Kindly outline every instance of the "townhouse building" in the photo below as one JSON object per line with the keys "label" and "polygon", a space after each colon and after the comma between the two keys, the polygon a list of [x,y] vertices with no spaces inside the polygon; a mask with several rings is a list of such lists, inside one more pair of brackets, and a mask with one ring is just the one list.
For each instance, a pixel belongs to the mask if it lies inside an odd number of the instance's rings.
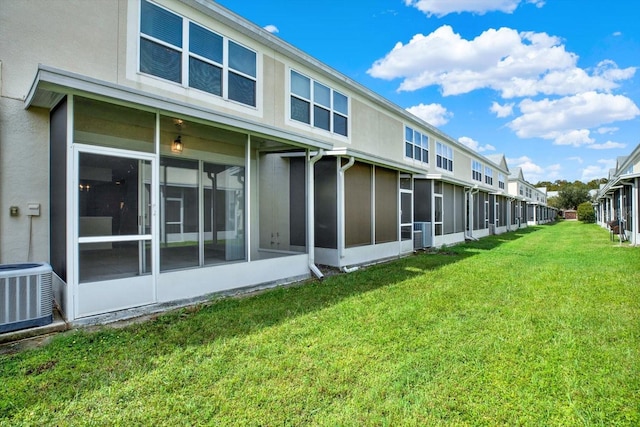
{"label": "townhouse building", "polygon": [[55,298],[66,318],[71,322],[137,307],[188,301],[219,292],[289,282],[321,274],[320,265],[344,268],[410,254],[417,248],[448,245],[551,220],[544,193],[527,183],[519,170],[510,174],[504,156],[484,157],[372,91],[216,3],[202,0],[118,0],[112,1],[73,2],[72,8],[48,1],[4,2],[0,17],[0,264],[45,260],[53,269]]}
{"label": "townhouse building", "polygon": [[617,225],[618,237],[621,242],[625,241],[632,245],[640,245],[640,143],[628,156],[618,157],[616,167],[610,170],[607,184],[602,184],[595,197],[594,207],[596,215],[596,222],[603,227],[613,229]]}

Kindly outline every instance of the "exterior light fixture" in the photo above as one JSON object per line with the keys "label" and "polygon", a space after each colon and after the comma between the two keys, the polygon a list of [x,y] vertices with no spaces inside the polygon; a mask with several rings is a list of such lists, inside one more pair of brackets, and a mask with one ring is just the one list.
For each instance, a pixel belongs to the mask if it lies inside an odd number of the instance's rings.
{"label": "exterior light fixture", "polygon": [[171,147],[171,151],[174,153],[182,153],[183,149],[183,143],[181,140],[181,135],[178,135],[174,141],[172,143]]}

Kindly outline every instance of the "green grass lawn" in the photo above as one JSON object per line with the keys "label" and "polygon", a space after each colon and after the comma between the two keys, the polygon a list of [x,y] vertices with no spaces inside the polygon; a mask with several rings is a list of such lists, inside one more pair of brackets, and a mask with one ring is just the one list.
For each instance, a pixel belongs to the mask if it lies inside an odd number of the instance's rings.
{"label": "green grass lawn", "polygon": [[326,279],[272,290],[251,297],[222,299],[209,304],[167,314],[148,322],[121,329],[104,328],[96,332],[76,331],[62,334],[41,348],[0,356],[0,425],[237,425],[290,426],[309,425],[352,426],[373,425],[640,425],[640,250],[610,242],[608,232],[596,226],[564,221],[555,225],[535,227],[458,246],[433,254],[421,254]]}

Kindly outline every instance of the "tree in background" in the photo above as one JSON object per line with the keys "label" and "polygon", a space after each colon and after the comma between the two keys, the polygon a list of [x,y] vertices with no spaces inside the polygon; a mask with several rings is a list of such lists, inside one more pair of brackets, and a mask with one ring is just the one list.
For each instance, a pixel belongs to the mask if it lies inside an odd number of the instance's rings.
{"label": "tree in background", "polygon": [[557,204],[562,209],[575,209],[582,203],[590,201],[589,193],[589,189],[586,184],[578,181],[579,184],[574,183],[566,186],[561,190],[559,191]]}
{"label": "tree in background", "polygon": [[585,223],[595,223],[595,212],[593,207],[590,202],[584,202],[577,206],[577,219]]}
{"label": "tree in background", "polygon": [[581,181],[577,180],[572,183],[568,181],[564,180],[555,180],[554,182],[546,181],[542,181],[538,182],[535,186],[537,188],[542,187],[546,187],[547,191],[562,191],[566,187],[574,185],[579,185],[577,186],[585,185],[589,189],[599,189],[600,185],[608,182],[608,178],[600,178],[598,179],[594,179],[585,184]]}

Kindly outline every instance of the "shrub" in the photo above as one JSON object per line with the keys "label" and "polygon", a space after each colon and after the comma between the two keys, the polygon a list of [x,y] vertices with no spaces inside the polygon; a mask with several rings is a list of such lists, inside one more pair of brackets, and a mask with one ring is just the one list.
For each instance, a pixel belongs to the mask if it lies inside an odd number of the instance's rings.
{"label": "shrub", "polygon": [[577,212],[577,219],[585,223],[595,223],[595,212],[593,207],[590,202],[584,202],[578,205]]}

